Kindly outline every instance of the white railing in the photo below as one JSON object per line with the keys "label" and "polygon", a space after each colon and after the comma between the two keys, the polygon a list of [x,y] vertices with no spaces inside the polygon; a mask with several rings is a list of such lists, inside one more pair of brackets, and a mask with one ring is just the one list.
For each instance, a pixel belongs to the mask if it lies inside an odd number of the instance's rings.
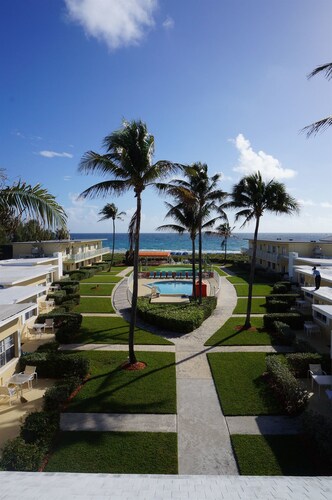
{"label": "white railing", "polygon": [[103,248],[86,252],[83,252],[75,254],[71,254],[65,255],[63,259],[64,259],[65,262],[71,261],[75,262],[89,259],[100,256],[104,254],[109,253],[111,251],[109,247],[103,247]]}

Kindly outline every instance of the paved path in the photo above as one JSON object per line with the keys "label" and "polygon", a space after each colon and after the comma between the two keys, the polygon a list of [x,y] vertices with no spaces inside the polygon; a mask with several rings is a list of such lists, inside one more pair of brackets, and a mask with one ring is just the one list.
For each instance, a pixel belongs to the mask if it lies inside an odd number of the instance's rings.
{"label": "paved path", "polygon": [[63,431],[93,431],[146,432],[177,432],[177,428],[176,415],[166,414],[150,415],[152,414],[114,414],[92,413],[62,413],[60,420],[60,429]]}
{"label": "paved path", "polygon": [[260,434],[265,435],[298,434],[301,430],[301,419],[296,417],[278,416],[246,416],[242,417],[236,416],[231,417],[226,417],[226,421],[229,429],[230,434]]}

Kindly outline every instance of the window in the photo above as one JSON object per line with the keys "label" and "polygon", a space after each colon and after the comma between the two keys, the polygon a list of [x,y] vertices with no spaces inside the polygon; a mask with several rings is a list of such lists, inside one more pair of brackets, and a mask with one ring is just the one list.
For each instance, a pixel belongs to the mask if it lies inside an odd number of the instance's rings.
{"label": "window", "polygon": [[30,318],[35,315],[37,315],[37,309],[32,309],[34,310],[31,310],[26,313],[25,312],[24,318],[24,322],[28,320]]}
{"label": "window", "polygon": [[327,317],[321,313],[317,311],[315,311],[315,318],[316,318],[321,322],[326,324],[327,322]]}
{"label": "window", "polygon": [[15,357],[15,349],[14,334],[12,334],[4,339],[4,340],[0,341],[0,366],[4,366],[6,364],[12,359]]}

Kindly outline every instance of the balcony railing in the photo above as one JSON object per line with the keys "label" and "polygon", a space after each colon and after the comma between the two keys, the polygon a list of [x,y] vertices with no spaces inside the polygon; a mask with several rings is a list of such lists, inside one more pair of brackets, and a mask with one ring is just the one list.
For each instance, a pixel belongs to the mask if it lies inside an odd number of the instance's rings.
{"label": "balcony railing", "polygon": [[69,254],[65,256],[64,257],[64,261],[68,263],[69,262],[76,262],[86,260],[106,254],[111,252],[111,249],[108,247],[104,247],[99,249],[86,252],[77,253],[75,254]]}

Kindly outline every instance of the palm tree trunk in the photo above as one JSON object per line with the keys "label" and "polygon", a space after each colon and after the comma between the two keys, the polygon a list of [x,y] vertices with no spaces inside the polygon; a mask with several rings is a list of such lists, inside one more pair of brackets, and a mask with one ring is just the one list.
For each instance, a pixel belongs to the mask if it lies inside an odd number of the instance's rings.
{"label": "palm tree trunk", "polygon": [[193,236],[192,241],[192,273],[193,279],[192,277],[193,287],[193,297],[195,301],[197,300],[196,287],[196,277],[195,258],[195,239]]}
{"label": "palm tree trunk", "polygon": [[225,245],[224,256],[224,261],[226,265],[227,259],[227,237],[225,237],[225,243],[224,247]]}
{"label": "palm tree trunk", "polygon": [[203,304],[202,303],[202,235],[201,226],[199,229],[199,305]]}
{"label": "palm tree trunk", "polygon": [[257,216],[256,221],[253,244],[253,252],[251,261],[251,265],[249,281],[248,296],[247,308],[245,324],[244,327],[247,329],[251,327],[250,317],[251,315],[252,293],[254,279],[255,271],[256,260],[257,242],[258,233],[259,225],[260,218],[258,217]]}
{"label": "palm tree trunk", "polygon": [[134,259],[133,266],[134,264],[133,277],[133,291],[131,309],[131,317],[129,333],[129,360],[130,364],[134,364],[137,361],[134,350],[134,333],[136,325],[137,306],[138,290],[138,280],[139,258],[139,243],[140,233],[141,211],[141,193],[136,193],[137,200],[136,221],[134,233]]}
{"label": "palm tree trunk", "polygon": [[109,271],[110,272],[112,268],[114,259],[115,242],[115,219],[113,219],[113,241],[112,248],[111,265]]}

